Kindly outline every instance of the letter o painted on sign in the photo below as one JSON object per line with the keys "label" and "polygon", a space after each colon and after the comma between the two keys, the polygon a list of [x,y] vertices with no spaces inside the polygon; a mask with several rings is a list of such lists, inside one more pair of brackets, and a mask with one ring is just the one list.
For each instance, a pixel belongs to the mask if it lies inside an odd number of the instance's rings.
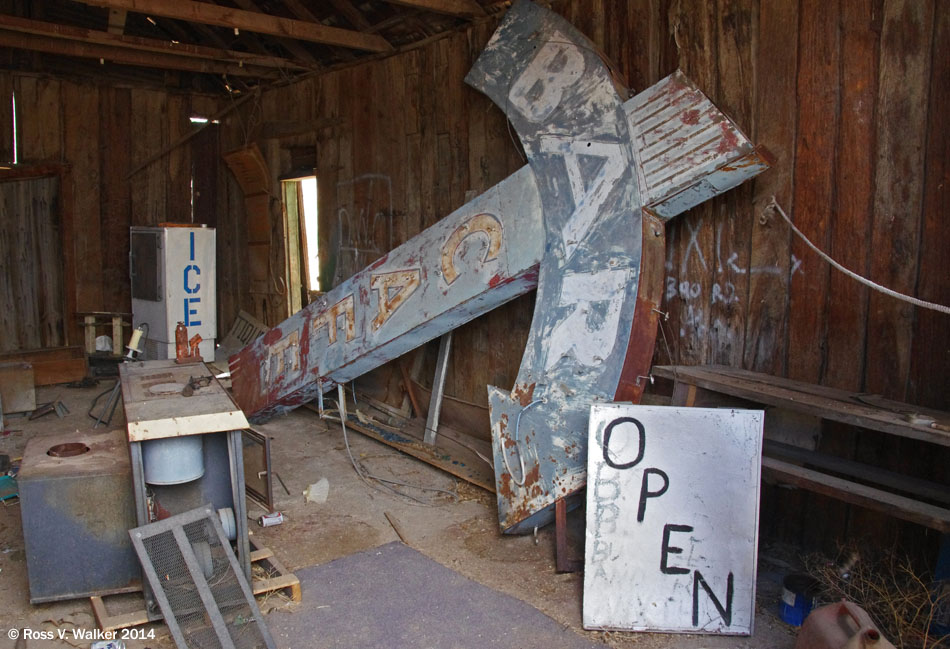
{"label": "letter o painted on sign", "polygon": [[[645,450],[645,430],[642,424],[636,419],[632,417],[620,417],[610,422],[606,427],[603,434],[603,458],[606,464],[611,467],[620,470],[634,467],[643,459]],[[636,426],[638,433],[638,453],[636,457],[633,461],[622,463],[615,462],[610,456],[609,446],[611,437],[615,428],[625,423],[632,423]]]}

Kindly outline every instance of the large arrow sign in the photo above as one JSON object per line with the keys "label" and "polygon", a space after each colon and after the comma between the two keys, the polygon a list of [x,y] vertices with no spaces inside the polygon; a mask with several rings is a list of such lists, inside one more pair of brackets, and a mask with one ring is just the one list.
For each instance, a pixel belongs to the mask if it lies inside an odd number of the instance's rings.
{"label": "large arrow sign", "polygon": [[466,79],[504,109],[521,139],[538,182],[544,216],[545,255],[542,259],[534,318],[515,387],[510,393],[490,386],[489,401],[501,529],[511,532],[526,531],[547,521],[546,507],[562,496],[578,490],[585,482],[587,425],[591,403],[614,399],[629,345],[640,280],[642,244],[641,203],[633,138],[623,107],[607,69],[592,46],[563,19],[529,2],[519,2],[510,10]]}
{"label": "large arrow sign", "polygon": [[259,422],[298,406],[534,288],[539,290],[533,326],[514,390],[489,389],[501,527],[508,532],[526,531],[547,521],[553,501],[584,486],[587,416],[592,401],[639,400],[638,376],[646,373],[652,355],[663,265],[663,221],[761,172],[769,165],[763,154],[679,72],[622,104],[591,44],[562,19],[525,0],[517,1],[466,79],[504,108],[531,158],[529,165],[405,243],[268,332],[230,359],[235,398],[252,421]]}
{"label": "large arrow sign", "polygon": [[338,383],[346,382],[407,352],[532,289],[537,283],[537,270],[543,249],[540,199],[531,169],[526,166],[498,185],[411,239],[265,334],[229,360],[235,397],[251,421],[259,422],[308,402]]}
{"label": "large arrow sign", "polygon": [[[697,131],[705,98],[682,83],[677,94],[674,79],[666,90],[692,102],[674,112],[654,94],[632,105],[629,116],[595,47],[560,17],[524,0],[513,5],[466,79],[505,111],[522,141],[536,175],[544,213],[545,245],[532,329],[513,391],[488,387],[500,525],[506,533],[526,532],[549,521],[555,501],[579,490],[585,484],[589,411],[593,403],[616,400],[639,401],[638,375],[647,374],[653,350],[662,277],[662,224],[644,216],[644,205],[657,181],[657,171],[668,182],[685,170],[689,177],[711,152],[709,142],[730,148],[717,121],[704,121]],[[653,138],[662,133],[660,146],[640,148],[644,138]],[[704,200],[700,191],[689,198]]]}

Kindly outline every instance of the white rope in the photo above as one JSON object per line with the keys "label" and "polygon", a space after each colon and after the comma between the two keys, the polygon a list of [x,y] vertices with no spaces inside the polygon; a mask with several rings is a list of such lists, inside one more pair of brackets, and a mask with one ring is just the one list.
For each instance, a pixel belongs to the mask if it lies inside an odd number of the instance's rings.
{"label": "white rope", "polygon": [[836,261],[810,241],[794,224],[778,203],[774,194],[766,208],[774,208],[783,218],[795,234],[799,236],[813,251],[835,268],[855,280],[871,288],[891,297],[908,302],[918,307],[934,310],[946,314],[950,314],[950,307],[944,305],[926,301],[893,290],[876,283],[848,269]]}

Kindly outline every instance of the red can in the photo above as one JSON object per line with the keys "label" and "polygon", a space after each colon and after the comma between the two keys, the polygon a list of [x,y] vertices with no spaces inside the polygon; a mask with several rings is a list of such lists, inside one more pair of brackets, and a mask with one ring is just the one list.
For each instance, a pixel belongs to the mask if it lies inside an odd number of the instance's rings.
{"label": "red can", "polygon": [[257,523],[262,527],[274,526],[282,524],[284,520],[284,515],[280,512],[273,512],[260,516]]}

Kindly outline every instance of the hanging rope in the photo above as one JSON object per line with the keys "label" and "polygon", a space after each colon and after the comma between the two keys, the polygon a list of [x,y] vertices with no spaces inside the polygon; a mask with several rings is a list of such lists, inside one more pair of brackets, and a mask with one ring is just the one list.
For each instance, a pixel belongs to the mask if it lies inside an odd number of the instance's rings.
{"label": "hanging rope", "polygon": [[810,241],[794,224],[778,203],[774,194],[765,209],[773,209],[780,214],[795,234],[799,237],[819,256],[838,270],[855,280],[877,291],[894,298],[905,301],[918,307],[934,310],[946,314],[950,314],[950,307],[944,305],[926,301],[893,290],[876,283],[848,269],[836,261]]}

